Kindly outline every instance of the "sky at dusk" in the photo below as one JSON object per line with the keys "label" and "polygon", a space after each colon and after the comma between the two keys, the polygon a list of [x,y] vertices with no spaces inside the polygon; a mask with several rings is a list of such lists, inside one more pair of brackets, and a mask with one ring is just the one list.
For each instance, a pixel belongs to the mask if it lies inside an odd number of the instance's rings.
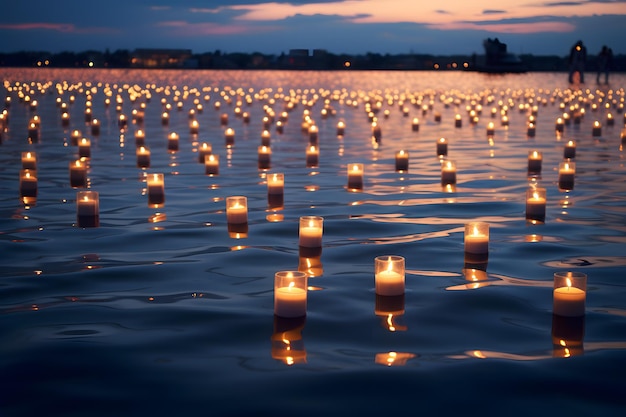
{"label": "sky at dusk", "polygon": [[34,51],[73,52],[145,48],[178,48],[191,49],[193,53],[214,52],[258,52],[277,55],[295,48],[322,49],[338,54],[390,53],[459,54],[483,53],[482,40],[488,37],[497,37],[508,45],[509,52],[564,56],[578,39],[584,40],[590,54],[596,54],[605,43],[617,54],[626,54],[626,0],[581,0],[567,1],[545,0],[439,0],[429,1],[407,0],[330,0],[275,2],[259,0],[236,0],[222,1],[204,0],[112,0],[98,1],[72,0],[2,0],[0,19],[0,52]]}

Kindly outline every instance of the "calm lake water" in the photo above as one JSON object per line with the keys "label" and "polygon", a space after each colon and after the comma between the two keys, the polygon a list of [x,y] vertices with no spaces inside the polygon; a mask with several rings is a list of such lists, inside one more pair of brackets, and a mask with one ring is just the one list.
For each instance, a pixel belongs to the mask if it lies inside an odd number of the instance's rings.
{"label": "calm lake water", "polygon": [[[481,415],[621,415],[626,407],[626,213],[625,154],[619,135],[624,126],[625,74],[613,74],[611,85],[568,86],[566,73],[547,73],[493,76],[460,72],[345,72],[1,69],[0,109],[7,109],[0,147],[0,369],[3,380],[0,407],[2,416],[220,415],[440,415],[458,413]],[[273,275],[280,270],[301,270],[310,274],[306,319],[283,319],[274,316]],[[585,318],[564,318],[552,314],[553,273],[560,271],[584,272],[588,277]],[[381,298],[374,292],[374,257],[402,255],[406,263],[405,297]],[[475,220],[490,224],[489,261],[469,265],[464,256],[464,225]],[[322,252],[298,249],[299,216],[317,215],[325,219]],[[79,147],[72,143],[72,130],[91,141],[86,188],[71,188],[68,165],[79,157]],[[81,227],[77,221],[77,191],[99,192],[99,227]],[[24,151],[36,152],[37,198],[20,199],[21,156]],[[532,185],[547,189],[545,222],[529,222],[525,214],[526,191]],[[225,209],[227,196],[247,196],[248,228],[228,227]],[[572,190],[559,189],[559,166],[569,140],[575,141],[575,184]],[[448,139],[448,159],[457,162],[456,186],[443,187],[436,141],[442,137]],[[148,204],[146,176],[164,173],[165,203],[158,208]],[[219,175],[207,176],[197,151],[204,141],[220,159]],[[266,177],[275,172],[285,173],[283,201],[268,200]],[[137,168],[135,134],[141,128],[152,156],[149,168]],[[347,190],[347,166],[352,163],[364,164],[363,190]],[[310,123],[318,127],[319,165],[308,168],[305,155],[311,140]],[[258,167],[258,150],[265,127],[270,133],[271,162],[268,169]],[[532,149],[543,153],[542,174],[529,176],[527,158]],[[395,171],[395,154],[402,149],[409,153],[409,170]],[[234,146],[226,147],[225,129],[234,128]],[[555,127],[564,112],[570,116],[560,134]],[[179,134],[178,150],[168,147],[171,133]],[[535,136],[527,134],[530,117],[535,117]],[[39,129],[28,129],[34,115],[40,117]],[[93,118],[101,121],[100,134],[92,132]],[[337,122],[345,122],[345,134],[337,136]],[[600,134],[593,136],[593,122],[602,123]],[[198,121],[198,134],[191,133],[190,121]],[[375,141],[372,120],[381,128]],[[493,135],[487,136],[488,122],[494,122]]]}

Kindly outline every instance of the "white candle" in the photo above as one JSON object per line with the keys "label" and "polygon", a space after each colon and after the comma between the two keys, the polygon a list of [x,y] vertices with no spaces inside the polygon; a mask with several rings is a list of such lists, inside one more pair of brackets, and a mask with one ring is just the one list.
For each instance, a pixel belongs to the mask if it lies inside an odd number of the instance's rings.
{"label": "white candle", "polygon": [[282,195],[284,192],[284,173],[272,173],[267,176],[267,190],[269,195]]}
{"label": "white candle", "polygon": [[408,152],[404,151],[405,150],[401,150],[396,153],[395,158],[395,167],[396,171],[408,171],[409,167],[409,157]]}
{"label": "white candle", "polygon": [[571,190],[574,188],[575,168],[575,162],[565,161],[560,163],[559,168],[558,187],[563,190]]}
{"label": "white candle", "polygon": [[400,256],[380,256],[375,258],[375,291],[377,295],[392,296],[401,295],[405,293],[405,273],[404,258]]}
{"label": "white candle", "polygon": [[76,160],[69,163],[70,187],[87,187],[87,169],[86,164],[80,160]]}
{"label": "white candle", "polygon": [[219,173],[219,155],[213,154],[209,154],[211,155],[206,156],[204,160],[205,166],[205,174],[208,175],[218,175]]}
{"label": "white candle", "polygon": [[489,224],[482,222],[470,222],[465,225],[464,246],[465,253],[471,258],[476,261],[485,259],[488,257],[489,237]]}
{"label": "white candle", "polygon": [[274,295],[274,314],[280,317],[292,318],[305,316],[307,311],[307,274],[299,271],[280,271],[275,274]]}
{"label": "white candle", "polygon": [[148,204],[153,205],[159,205],[164,204],[165,200],[164,185],[164,174],[160,173],[154,173],[148,175],[146,180],[147,184]]}
{"label": "white candle", "polygon": [[363,164],[357,163],[348,164],[347,172],[348,176],[348,189],[363,189]]}
{"label": "white candle", "polygon": [[556,272],[554,276],[553,307],[553,313],[557,315],[571,317],[584,316],[585,312],[586,288],[587,275],[583,273],[571,272]]}
{"label": "white candle", "polygon": [[227,223],[232,224],[243,224],[248,222],[247,198],[244,196],[231,196],[226,198],[226,205]]}
{"label": "white candle", "polygon": [[442,161],[441,174],[441,184],[443,185],[456,184],[456,165],[455,161],[449,160]]}
{"label": "white candle", "polygon": [[99,226],[99,197],[98,192],[92,191],[79,191],[77,194],[76,204],[77,202],[77,223],[79,227],[95,227]]}
{"label": "white candle", "polygon": [[526,199],[526,219],[530,220],[543,221],[545,220],[546,206],[546,188],[532,188],[532,187],[527,190]]}
{"label": "white candle", "polygon": [[323,226],[323,217],[315,216],[301,216],[299,222],[299,246],[303,247],[318,248],[322,246]]}

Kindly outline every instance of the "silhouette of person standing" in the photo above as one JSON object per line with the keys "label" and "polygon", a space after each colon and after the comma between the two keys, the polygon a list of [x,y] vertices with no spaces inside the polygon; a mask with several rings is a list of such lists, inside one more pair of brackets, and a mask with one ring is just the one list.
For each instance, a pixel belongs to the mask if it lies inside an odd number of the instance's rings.
{"label": "silhouette of person standing", "polygon": [[608,84],[609,77],[609,73],[611,68],[612,60],[613,56],[612,49],[604,45],[601,50],[598,56],[598,65],[597,78],[596,80],[599,85],[600,83],[600,79],[602,74],[604,74],[604,83]]}
{"label": "silhouette of person standing", "polygon": [[574,82],[573,77],[576,72],[579,72],[579,77],[580,83],[584,83],[584,74],[585,64],[587,56],[586,48],[580,39],[570,50],[569,63],[570,68],[569,73],[568,80],[570,84]]}

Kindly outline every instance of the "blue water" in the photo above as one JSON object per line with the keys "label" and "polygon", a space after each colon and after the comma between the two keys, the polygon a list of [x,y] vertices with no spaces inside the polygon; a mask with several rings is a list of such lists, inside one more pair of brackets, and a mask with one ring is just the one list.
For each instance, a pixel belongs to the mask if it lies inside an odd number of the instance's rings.
{"label": "blue water", "polygon": [[[626,329],[626,194],[624,156],[619,134],[623,127],[626,75],[613,74],[611,86],[567,86],[566,74],[550,73],[497,76],[455,72],[291,72],[2,69],[1,97],[10,117],[0,145],[0,415],[14,416],[47,415],[79,416],[146,415],[386,415],[399,414],[554,415],[621,415],[625,409]],[[69,136],[75,128],[92,141],[88,188],[100,194],[100,227],[84,229],[76,224],[76,192],[69,184],[68,164],[79,155]],[[310,272],[307,319],[284,320],[273,316],[273,273],[298,268]],[[374,257],[391,254],[405,256],[407,272],[405,300],[395,300],[392,316],[375,314]],[[589,275],[585,319],[562,320],[552,314],[552,276],[565,269]],[[464,223],[477,220],[490,223],[490,256],[473,281],[463,256]],[[298,219],[307,214],[325,218],[322,256],[302,257],[298,247]],[[246,195],[250,214],[246,237],[229,235],[224,200],[231,195]],[[23,151],[37,152],[37,201],[22,202],[19,192],[20,158]],[[547,189],[547,212],[544,224],[531,224],[525,220],[525,190],[534,182]],[[442,189],[435,140],[445,136],[458,169],[456,189]],[[557,169],[568,139],[577,141],[575,188],[570,191],[559,190]],[[300,128],[306,109],[319,129],[319,167],[306,167],[304,154],[310,138]],[[256,163],[264,115],[273,112],[270,170],[261,170]],[[147,205],[145,175],[164,172],[166,203],[158,209]],[[285,173],[284,206],[269,208],[265,180],[267,172]],[[206,176],[196,152],[201,142],[210,142],[221,160],[219,176]],[[580,124],[568,124],[560,136],[554,130],[562,102],[586,109]],[[134,132],[141,126],[152,153],[150,169],[136,168]],[[353,162],[364,163],[364,189],[358,192],[347,190],[346,165]],[[525,169],[530,149],[543,151],[542,176],[529,178]],[[373,143],[367,103],[381,105],[376,117],[383,133],[380,143]],[[101,135],[92,135],[84,115],[89,90],[94,117],[102,121]],[[410,152],[409,172],[395,172],[394,155],[400,148]],[[38,141],[28,141],[28,121],[36,114],[42,119]],[[508,106],[509,127],[490,117],[491,107]],[[236,133],[234,148],[226,149],[221,114]],[[201,127],[198,136],[188,130],[194,99],[204,107],[194,115]],[[527,137],[526,122],[536,104],[536,137]],[[168,153],[167,138],[172,131],[180,135],[180,150]],[[58,100],[69,105],[70,126],[62,126]],[[144,124],[132,122],[132,111],[145,102]],[[168,127],[160,123],[166,103],[173,105]],[[275,130],[281,112],[289,111],[283,134]],[[251,119],[247,124],[235,114],[238,100]],[[483,105],[477,122],[471,123],[467,112]],[[592,122],[603,122],[601,137],[592,137]],[[127,129],[117,127],[120,113],[130,119]],[[347,125],[343,138],[335,133],[339,119]],[[495,122],[495,135],[489,140],[485,125]],[[411,130],[412,117],[420,118],[419,132]],[[455,114],[462,114],[462,128],[454,127]],[[606,124],[608,112],[616,119],[613,127]]]}

